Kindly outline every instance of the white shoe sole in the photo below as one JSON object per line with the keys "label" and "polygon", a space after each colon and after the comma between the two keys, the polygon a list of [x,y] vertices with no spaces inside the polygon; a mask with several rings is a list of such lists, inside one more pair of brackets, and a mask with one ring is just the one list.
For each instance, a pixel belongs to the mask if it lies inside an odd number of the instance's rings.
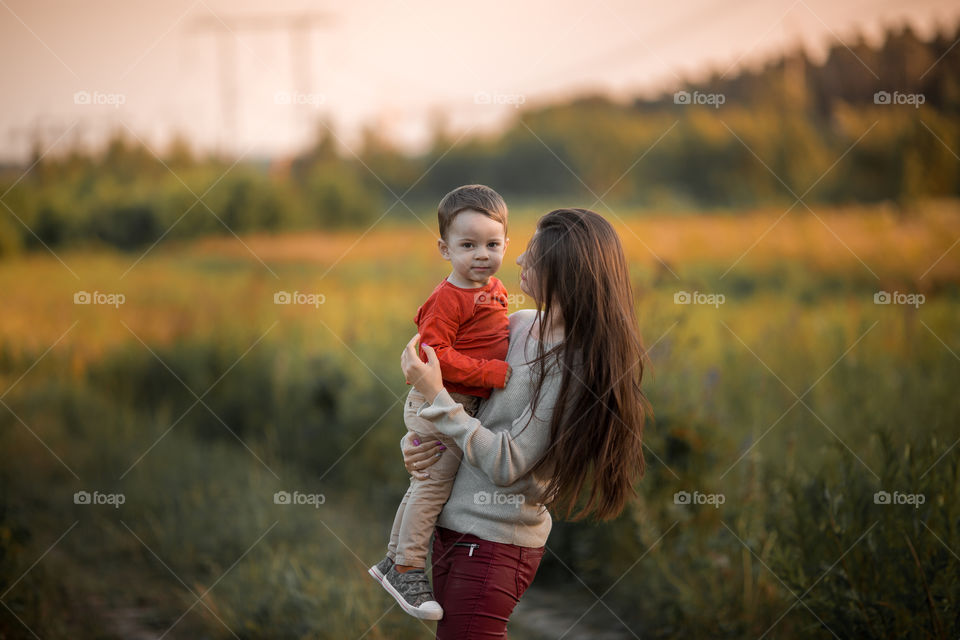
{"label": "white shoe sole", "polygon": [[[384,589],[392,596],[403,609],[408,614],[419,619],[436,621],[442,619],[443,615],[443,611],[426,611],[415,608],[404,600],[403,596],[386,580],[381,578],[379,580]],[[370,574],[376,577],[379,572],[374,570],[376,569],[371,567]]]}
{"label": "white shoe sole", "polygon": [[377,568],[376,564],[368,569],[368,574],[370,575],[380,583],[382,584],[384,577]]}

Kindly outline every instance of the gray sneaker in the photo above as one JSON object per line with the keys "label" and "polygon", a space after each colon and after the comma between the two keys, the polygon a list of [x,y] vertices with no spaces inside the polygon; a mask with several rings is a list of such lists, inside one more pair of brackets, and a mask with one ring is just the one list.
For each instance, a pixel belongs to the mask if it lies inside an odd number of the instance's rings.
{"label": "gray sneaker", "polygon": [[367,572],[378,581],[382,583],[383,580],[388,571],[393,567],[394,561],[389,556],[385,556],[380,562],[373,566]]}
{"label": "gray sneaker", "polygon": [[443,609],[435,599],[427,577],[423,569],[413,569],[404,573],[398,572],[395,566],[391,567],[380,584],[392,595],[406,612],[415,617],[426,620],[440,620],[443,616]]}

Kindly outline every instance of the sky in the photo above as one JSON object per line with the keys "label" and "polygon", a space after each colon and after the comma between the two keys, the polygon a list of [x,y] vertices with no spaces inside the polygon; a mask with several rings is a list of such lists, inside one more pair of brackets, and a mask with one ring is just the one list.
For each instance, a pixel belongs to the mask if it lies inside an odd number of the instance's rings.
{"label": "sky", "polygon": [[94,146],[118,129],[161,153],[177,133],[195,148],[251,157],[286,156],[308,147],[317,129],[329,127],[346,150],[356,146],[365,128],[412,151],[422,148],[440,123],[460,135],[494,130],[521,108],[584,93],[603,93],[617,99],[670,91],[713,70],[730,74],[801,45],[817,60],[834,43],[852,43],[859,33],[876,43],[884,28],[907,21],[924,36],[957,25],[960,7],[951,0],[689,0],[668,3],[621,0],[490,0],[481,3],[444,0],[389,0],[340,3],[293,0],[84,0],[0,0],[0,162],[24,162],[36,136],[50,153],[74,145]]}

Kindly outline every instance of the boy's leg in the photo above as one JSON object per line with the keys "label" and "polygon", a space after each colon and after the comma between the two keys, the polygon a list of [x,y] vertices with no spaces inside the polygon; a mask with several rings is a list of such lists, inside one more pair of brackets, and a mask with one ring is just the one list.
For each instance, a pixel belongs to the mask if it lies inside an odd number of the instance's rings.
{"label": "boy's leg", "polygon": [[395,560],[399,538],[400,527],[403,519],[403,515],[411,493],[412,484],[408,488],[397,510],[392,527],[388,544],[387,556],[392,560]]}
{"label": "boy's leg", "polygon": [[449,496],[460,462],[462,452],[453,440],[435,429],[430,421],[415,415],[425,400],[414,388],[408,397],[404,412],[405,424],[409,430],[418,433],[421,441],[434,438],[444,443],[447,448],[436,463],[429,467],[430,477],[425,480],[412,479],[399,525],[394,560],[399,565],[425,568],[428,545],[438,516]]}
{"label": "boy's leg", "polygon": [[[414,479],[411,477],[410,485],[405,493],[397,510],[389,538],[387,556],[395,561],[401,526],[405,509],[409,501]],[[404,423],[408,423],[408,416],[411,412],[415,416],[417,411],[426,400],[415,388],[412,388],[404,404]]]}
{"label": "boy's leg", "polygon": [[472,417],[476,417],[479,406],[480,398],[475,396],[466,395],[461,393],[451,392],[450,395],[453,400],[463,405],[466,412]]}

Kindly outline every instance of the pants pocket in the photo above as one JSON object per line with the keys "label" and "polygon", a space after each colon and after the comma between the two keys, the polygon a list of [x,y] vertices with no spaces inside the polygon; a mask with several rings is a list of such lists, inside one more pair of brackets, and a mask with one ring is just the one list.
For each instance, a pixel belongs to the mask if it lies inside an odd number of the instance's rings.
{"label": "pants pocket", "polygon": [[533,581],[545,551],[545,547],[538,548],[530,548],[522,550],[520,562],[518,563],[516,575],[516,598],[520,598]]}

